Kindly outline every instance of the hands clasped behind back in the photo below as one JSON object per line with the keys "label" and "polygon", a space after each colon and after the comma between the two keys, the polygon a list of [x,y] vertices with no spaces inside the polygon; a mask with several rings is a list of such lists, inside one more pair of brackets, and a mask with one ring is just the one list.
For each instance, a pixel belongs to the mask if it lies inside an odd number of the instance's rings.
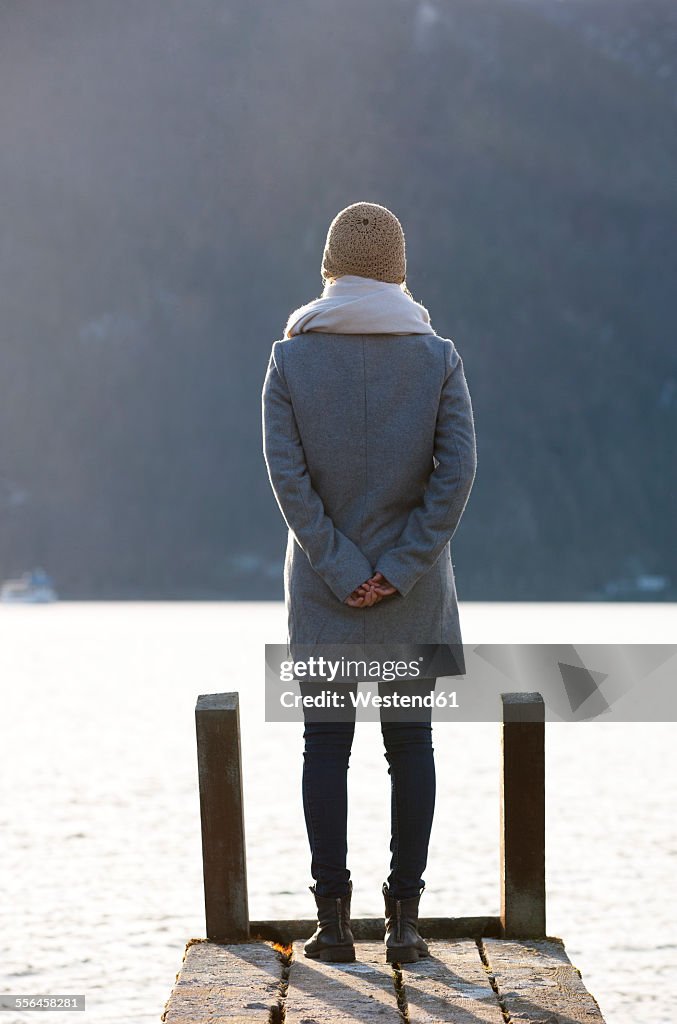
{"label": "hands clasped behind back", "polygon": [[357,588],[343,602],[351,607],[360,608],[371,607],[385,598],[399,592],[378,570],[368,579]]}

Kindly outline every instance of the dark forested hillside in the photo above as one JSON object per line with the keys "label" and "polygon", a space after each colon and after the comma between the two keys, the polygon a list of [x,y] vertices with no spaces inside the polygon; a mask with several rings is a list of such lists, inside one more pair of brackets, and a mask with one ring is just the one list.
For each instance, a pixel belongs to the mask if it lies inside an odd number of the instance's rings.
{"label": "dark forested hillside", "polygon": [[42,564],[64,597],[281,597],[285,529],[269,488],[261,452],[260,393],[269,351],[292,308],[319,294],[322,247],[330,220],[346,204],[365,198],[394,209],[406,230],[409,289],[429,309],[437,334],[453,338],[464,359],[478,426],[478,469],[475,488],[453,545],[460,597],[468,599],[580,599],[632,596],[676,599],[675,444],[677,433],[677,54],[674,9],[653,0],[599,0],[591,17],[586,4],[535,0],[368,0],[268,2],[181,0],[7,0],[0,13],[0,579]]}

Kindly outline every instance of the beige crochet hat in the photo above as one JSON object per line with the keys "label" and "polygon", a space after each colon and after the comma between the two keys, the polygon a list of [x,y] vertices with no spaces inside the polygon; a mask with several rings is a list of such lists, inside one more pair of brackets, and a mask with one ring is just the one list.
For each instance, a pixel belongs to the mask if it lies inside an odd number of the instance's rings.
{"label": "beige crochet hat", "polygon": [[338,213],[329,227],[322,260],[322,279],[339,277],[348,274],[371,278],[385,282],[401,284],[406,276],[405,238],[402,227],[397,217],[385,207],[376,203],[358,202],[350,205]]}

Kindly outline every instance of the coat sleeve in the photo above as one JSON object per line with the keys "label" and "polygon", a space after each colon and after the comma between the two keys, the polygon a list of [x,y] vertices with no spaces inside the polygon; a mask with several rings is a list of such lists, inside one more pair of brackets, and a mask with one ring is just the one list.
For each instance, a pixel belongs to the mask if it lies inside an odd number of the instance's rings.
{"label": "coat sleeve", "polygon": [[376,567],[404,597],[409,592],[420,577],[432,566],[454,534],[462,516],[473,484],[476,470],[476,443],[472,405],[460,355],[452,344],[445,347],[445,375],[437,417],[434,446],[434,465],[421,504],[412,510],[396,544],[378,559]]}
{"label": "coat sleeve", "polygon": [[336,527],[326,511],[322,500],[312,484],[288,388],[284,376],[280,344],[276,343],[272,350],[262,391],[263,452],[272,489],[287,526],[306,555],[311,565],[325,581],[339,601],[343,602],[356,588],[373,574],[373,567],[356,545]]}

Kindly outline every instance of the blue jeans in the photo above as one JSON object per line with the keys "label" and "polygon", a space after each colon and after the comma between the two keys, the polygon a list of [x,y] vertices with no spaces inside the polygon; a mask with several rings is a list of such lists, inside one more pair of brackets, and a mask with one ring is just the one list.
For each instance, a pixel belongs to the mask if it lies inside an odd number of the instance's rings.
{"label": "blue jeans", "polygon": [[[436,781],[432,739],[431,708],[416,709],[416,722],[401,715],[400,720],[386,720],[386,715],[381,712],[381,730],[391,783],[391,850],[390,873],[387,879],[389,893],[395,898],[404,899],[419,895],[424,885],[422,874],[426,866],[435,803]],[[355,726],[354,715],[351,721],[305,721],[302,787],[304,813],[311,853],[311,871],[317,896],[332,897],[348,894],[350,873],[347,867],[347,773]],[[434,693],[436,679],[418,680],[410,692]],[[390,692],[388,684],[379,684],[379,694]]]}

